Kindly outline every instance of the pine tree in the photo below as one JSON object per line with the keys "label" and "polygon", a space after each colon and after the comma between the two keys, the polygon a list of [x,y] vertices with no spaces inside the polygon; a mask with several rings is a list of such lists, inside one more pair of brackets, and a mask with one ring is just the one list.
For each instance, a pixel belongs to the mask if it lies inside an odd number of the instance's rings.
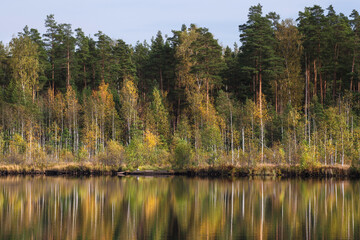
{"label": "pine tree", "polygon": [[247,23],[239,26],[240,33],[240,41],[243,43],[241,48],[244,55],[247,59],[247,61],[243,66],[243,71],[248,72],[253,80],[254,97],[259,107],[259,114],[261,129],[261,160],[263,163],[264,135],[263,105],[263,77],[267,85],[275,74],[276,76],[278,59],[275,54],[275,42],[274,31],[272,27],[272,22],[267,18],[262,15],[262,7],[259,3],[257,6],[250,6]]}
{"label": "pine tree", "polygon": [[48,54],[51,67],[50,79],[52,80],[52,89],[55,89],[55,67],[57,60],[57,49],[59,45],[58,34],[58,25],[55,20],[53,14],[46,16],[45,25],[46,29],[47,27],[46,34],[42,35],[45,37],[44,40]]}
{"label": "pine tree", "polygon": [[353,33],[353,37],[351,38],[352,42],[352,51],[351,56],[352,54],[351,74],[350,79],[351,77],[350,84],[350,90],[354,90],[354,92],[356,88],[355,84],[355,80],[357,80],[357,91],[360,92],[360,53],[359,55],[360,49],[360,17],[359,13],[355,10],[353,10],[350,16],[351,18],[350,22],[352,29]]}
{"label": "pine tree", "polygon": [[126,76],[134,76],[136,70],[133,62],[132,61],[132,57],[133,51],[130,46],[125,43],[124,41],[119,39],[115,43],[112,50],[112,55],[111,72],[111,76],[112,80],[110,81],[114,84],[114,88],[119,91],[120,87]]}
{"label": "pine tree", "polygon": [[82,78],[83,86],[85,89],[89,80],[89,66],[88,68],[90,56],[89,43],[89,37],[85,36],[85,35],[81,28],[78,28],[75,30],[76,34],[76,43],[77,47],[76,56],[77,62],[79,66],[79,83]]}
{"label": "pine tree", "polygon": [[100,79],[106,83],[109,83],[110,79],[110,66],[111,58],[112,46],[111,48],[112,41],[110,37],[104,34],[100,31],[94,36],[98,37],[98,42],[97,40],[96,44],[98,51],[98,62],[100,70]]}
{"label": "pine tree", "polygon": [[60,41],[60,46],[59,50],[60,58],[59,58],[61,69],[65,69],[65,75],[66,76],[61,79],[66,79],[66,88],[68,88],[72,83],[72,71],[74,71],[75,67],[74,57],[75,51],[75,44],[76,40],[73,36],[73,33],[70,24],[59,24],[58,27],[59,38],[61,42]]}
{"label": "pine tree", "polygon": [[211,33],[205,28],[197,28],[196,26],[192,26],[198,34],[198,36],[195,41],[192,42],[190,46],[192,53],[190,56],[193,65],[191,69],[192,74],[194,74],[197,82],[200,85],[204,84],[206,89],[206,107],[207,111],[209,110],[210,94],[210,90],[214,88],[218,88],[221,84],[221,80],[220,75],[221,71],[226,67],[222,59],[222,49]]}

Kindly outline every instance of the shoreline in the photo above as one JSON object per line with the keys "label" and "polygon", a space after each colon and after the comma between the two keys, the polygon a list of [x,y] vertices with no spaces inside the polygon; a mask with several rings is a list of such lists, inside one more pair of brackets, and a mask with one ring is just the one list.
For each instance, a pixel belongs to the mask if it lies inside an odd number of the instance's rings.
{"label": "shoreline", "polygon": [[54,176],[58,175],[77,176],[98,176],[102,175],[119,176],[127,176],[131,175],[140,176],[168,176],[173,175],[179,176],[202,177],[242,177],[263,176],[274,177],[293,178],[297,177],[310,178],[360,178],[360,168],[356,168],[348,165],[325,165],[309,168],[311,169],[303,169],[298,165],[293,166],[287,165],[282,165],[260,164],[256,166],[234,166],[230,165],[218,166],[188,167],[190,168],[180,170],[172,169],[163,169],[149,170],[145,169],[133,171],[122,167],[116,167],[88,164],[82,164],[73,163],[69,164],[61,164],[49,166],[40,166],[0,165],[0,176],[17,175],[37,175]]}

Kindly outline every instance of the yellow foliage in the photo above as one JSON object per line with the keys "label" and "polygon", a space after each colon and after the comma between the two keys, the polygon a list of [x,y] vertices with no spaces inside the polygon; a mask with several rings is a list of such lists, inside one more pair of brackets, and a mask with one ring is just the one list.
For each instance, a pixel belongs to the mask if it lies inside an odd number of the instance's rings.
{"label": "yellow foliage", "polygon": [[159,138],[149,130],[146,130],[145,133],[145,138],[144,140],[146,144],[149,148],[149,149],[153,149],[157,146],[159,142]]}
{"label": "yellow foliage", "polygon": [[73,154],[69,151],[67,150],[63,150],[61,153],[60,159],[61,157],[62,161],[67,162],[73,162],[74,158]]}
{"label": "yellow foliage", "polygon": [[38,57],[38,46],[28,37],[22,36],[18,38],[13,38],[9,45],[11,52],[12,58],[11,56],[10,64],[12,71],[13,76],[12,80],[16,88],[15,92],[20,91],[21,93],[21,98],[25,101],[26,97],[32,95],[34,101],[34,94],[38,80],[40,68]]}
{"label": "yellow foliage", "polygon": [[83,140],[84,144],[88,149],[88,151],[93,152],[95,151],[96,140],[95,131],[91,129],[85,129],[84,134]]}
{"label": "yellow foliage", "polygon": [[11,152],[16,153],[21,153],[25,152],[26,146],[26,142],[21,135],[20,135],[16,133],[10,141],[10,145],[9,147]]}
{"label": "yellow foliage", "polygon": [[115,103],[114,103],[112,94],[108,91],[108,86],[110,86],[103,81],[102,81],[99,87],[99,90],[97,91],[93,91],[93,97],[96,103],[104,113],[105,115],[109,115],[114,109]]}
{"label": "yellow foliage", "polygon": [[268,112],[267,108],[267,104],[264,93],[263,95],[262,93],[261,109],[260,110],[260,105],[259,98],[256,105],[254,105],[254,116],[256,120],[260,121],[261,118],[264,122],[271,120],[271,117]]}

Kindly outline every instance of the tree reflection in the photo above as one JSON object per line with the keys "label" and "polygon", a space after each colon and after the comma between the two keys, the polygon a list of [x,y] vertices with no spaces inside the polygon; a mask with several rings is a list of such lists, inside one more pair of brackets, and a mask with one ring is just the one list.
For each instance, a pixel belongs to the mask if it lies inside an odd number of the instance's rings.
{"label": "tree reflection", "polygon": [[284,180],[238,179],[233,181],[226,179],[206,179],[175,177],[164,178],[142,177],[136,178],[132,177],[118,178],[111,177],[77,178],[49,177],[9,177],[0,179],[0,239],[176,239],[232,239],[245,238],[268,239],[297,239],[359,238],[360,215],[359,206],[360,183],[356,181],[314,180]]}

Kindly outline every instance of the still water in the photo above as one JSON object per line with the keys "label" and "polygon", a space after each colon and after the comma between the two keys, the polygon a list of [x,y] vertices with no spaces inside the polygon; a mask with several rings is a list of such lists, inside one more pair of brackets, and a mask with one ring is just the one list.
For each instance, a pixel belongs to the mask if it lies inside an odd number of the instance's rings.
{"label": "still water", "polygon": [[234,179],[206,179],[179,177],[99,177],[83,178],[41,177],[12,177],[0,178],[0,239],[341,239],[360,239],[360,181],[318,180],[308,180],[294,179],[290,180]]}

